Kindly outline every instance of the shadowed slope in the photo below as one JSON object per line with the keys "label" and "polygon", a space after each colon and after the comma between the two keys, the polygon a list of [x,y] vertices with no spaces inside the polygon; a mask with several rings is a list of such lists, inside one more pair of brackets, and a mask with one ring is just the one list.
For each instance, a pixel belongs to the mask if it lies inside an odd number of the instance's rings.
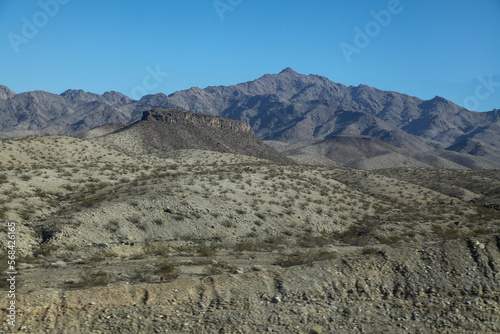
{"label": "shadowed slope", "polygon": [[129,153],[143,153],[161,155],[171,151],[188,149],[205,150],[246,155],[286,163],[291,161],[262,142],[250,132],[250,127],[247,123],[222,117],[204,115],[173,109],[155,109],[150,111],[145,111],[141,120],[116,132],[97,139],[108,144],[121,151]]}

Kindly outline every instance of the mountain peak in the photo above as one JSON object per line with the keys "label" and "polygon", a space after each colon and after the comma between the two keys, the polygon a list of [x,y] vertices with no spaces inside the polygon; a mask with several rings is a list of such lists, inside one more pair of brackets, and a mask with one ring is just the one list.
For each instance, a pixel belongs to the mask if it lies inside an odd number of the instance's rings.
{"label": "mountain peak", "polygon": [[97,94],[89,92],[86,92],[80,89],[75,90],[73,89],[69,89],[59,95],[61,96],[72,100],[76,100],[85,102],[89,102],[97,100],[101,98],[101,96]]}
{"label": "mountain peak", "polygon": [[68,89],[59,95],[64,96],[66,96],[77,95],[85,93],[83,90],[79,89]]}
{"label": "mountain peak", "polygon": [[5,100],[12,96],[16,95],[16,93],[15,93],[7,87],[3,85],[0,85],[0,100]]}
{"label": "mountain peak", "polygon": [[132,99],[125,95],[121,93],[114,91],[108,91],[101,95],[105,100],[113,104],[122,104],[120,105],[127,104],[133,101],[132,100]]}
{"label": "mountain peak", "polygon": [[286,68],[279,73],[280,74],[290,73],[293,74],[299,74],[291,68],[289,67]]}
{"label": "mountain peak", "polygon": [[435,97],[430,100],[432,101],[439,102],[443,102],[445,103],[450,102],[448,100],[440,96],[436,95]]}

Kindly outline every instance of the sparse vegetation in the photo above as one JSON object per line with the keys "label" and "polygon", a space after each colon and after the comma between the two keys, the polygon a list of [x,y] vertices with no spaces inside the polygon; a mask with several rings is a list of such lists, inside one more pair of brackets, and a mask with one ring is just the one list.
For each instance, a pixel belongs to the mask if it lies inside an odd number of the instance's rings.
{"label": "sparse vegetation", "polygon": [[75,283],[71,285],[71,287],[77,289],[93,287],[98,286],[104,286],[115,282],[117,278],[116,275],[111,273],[100,270],[95,271],[91,269],[87,269],[87,270],[80,281]]}
{"label": "sparse vegetation", "polygon": [[302,265],[306,264],[310,264],[317,261],[321,261],[332,260],[337,258],[337,254],[323,250],[319,249],[315,249],[313,250],[303,251],[299,251],[287,254],[281,255],[277,261],[277,264],[283,267],[288,267]]}
{"label": "sparse vegetation", "polygon": [[176,269],[176,265],[172,262],[168,261],[163,261],[159,266],[156,272],[159,276],[160,275],[162,281],[170,281],[178,277],[178,273]]}
{"label": "sparse vegetation", "polygon": [[[12,150],[0,152],[5,158],[0,166],[0,219],[19,222],[23,240],[22,248],[23,280],[32,286],[59,289],[84,289],[111,284],[130,284],[131,290],[144,283],[185,282],[193,279],[202,283],[232,281],[236,275],[243,282],[254,276],[263,281],[291,272],[301,275],[309,270],[331,276],[328,284],[335,285],[336,293],[348,289],[348,295],[362,296],[371,283],[344,281],[338,270],[351,270],[352,277],[382,268],[398,275],[413,275],[405,259],[393,260],[410,248],[418,249],[411,260],[432,274],[433,248],[466,244],[468,248],[464,258],[480,257],[493,251],[500,225],[498,188],[500,173],[496,171],[433,171],[406,169],[369,171],[296,165],[280,165],[251,158],[213,152],[193,151],[171,152],[164,156],[125,154],[89,141],[48,136],[41,144],[40,139],[11,141]],[[484,257],[467,265],[467,277],[488,277],[495,266],[489,265],[490,257]],[[382,296],[391,302],[399,287],[385,291],[383,282],[377,282],[377,290],[370,298]],[[53,284],[38,280],[35,276],[54,272]],[[20,143],[24,143],[25,157],[14,154]],[[461,267],[448,261],[446,274]],[[318,297],[331,287],[326,284],[317,291]],[[273,297],[261,294],[259,299],[272,302]],[[276,291],[285,291],[275,278]],[[432,294],[425,292],[426,298],[433,299]],[[232,291],[226,286],[219,291]]]}

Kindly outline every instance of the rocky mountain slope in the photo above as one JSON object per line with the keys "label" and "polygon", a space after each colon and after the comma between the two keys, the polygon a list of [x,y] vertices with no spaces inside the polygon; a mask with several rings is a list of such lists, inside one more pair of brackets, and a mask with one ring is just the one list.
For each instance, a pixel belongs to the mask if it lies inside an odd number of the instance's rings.
{"label": "rocky mountain slope", "polygon": [[119,130],[95,139],[96,142],[105,143],[117,150],[127,153],[153,154],[163,156],[177,150],[189,149],[206,150],[227,153],[246,155],[279,162],[291,162],[288,158],[269,147],[251,133],[249,124],[241,121],[222,117],[194,113],[173,109],[154,109],[144,112],[141,120]]}
{"label": "rocky mountain slope", "polygon": [[[288,68],[276,75],[267,74],[256,80],[231,86],[208,87],[204,89],[193,88],[168,95],[163,94],[147,95],[137,102],[117,92],[108,92],[101,95],[75,90],[70,90],[58,95],[39,91],[15,94],[5,87],[0,90],[0,135],[4,137],[17,137],[40,133],[76,134],[108,123],[119,124],[129,124],[139,120],[143,111],[158,108],[175,108],[200,113],[238,119],[249,123],[254,134],[261,139],[279,141],[291,144],[323,139],[344,134],[374,137],[403,150],[402,154],[413,160],[413,154],[425,153],[433,155],[443,150],[468,155],[473,162],[465,166],[500,166],[500,109],[482,113],[469,111],[438,96],[427,101],[400,93],[379,90],[365,85],[347,87],[317,75],[302,75]],[[443,161],[454,154],[438,154],[438,160]],[[457,164],[458,158],[444,164]]]}

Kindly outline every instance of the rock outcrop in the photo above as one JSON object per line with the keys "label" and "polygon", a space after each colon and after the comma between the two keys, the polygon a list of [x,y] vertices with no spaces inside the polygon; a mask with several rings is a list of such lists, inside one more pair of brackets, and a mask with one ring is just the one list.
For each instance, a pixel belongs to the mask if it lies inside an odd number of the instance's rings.
{"label": "rock outcrop", "polygon": [[169,123],[195,124],[210,127],[221,130],[226,130],[235,132],[250,133],[250,124],[241,121],[224,117],[213,116],[183,111],[176,109],[154,109],[152,110],[143,112],[142,121],[157,121]]}

